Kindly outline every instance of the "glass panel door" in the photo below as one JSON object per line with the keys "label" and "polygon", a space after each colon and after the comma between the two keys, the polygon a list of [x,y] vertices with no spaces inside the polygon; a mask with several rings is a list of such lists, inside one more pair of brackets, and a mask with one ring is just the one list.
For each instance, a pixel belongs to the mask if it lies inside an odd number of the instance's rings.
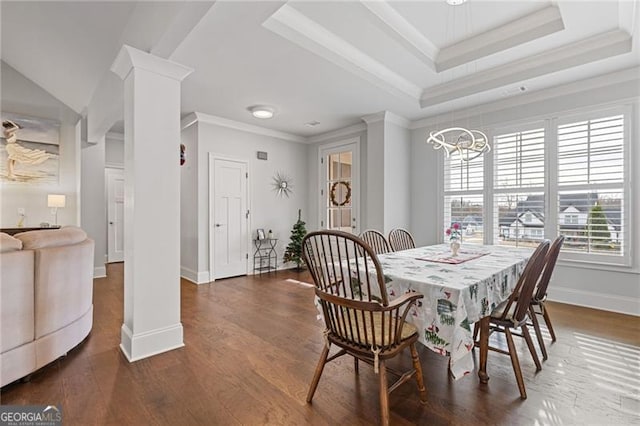
{"label": "glass panel door", "polygon": [[357,143],[351,143],[321,150],[321,159],[323,187],[321,191],[322,198],[321,228],[331,229],[354,233],[358,233],[357,206],[358,174],[357,159]]}

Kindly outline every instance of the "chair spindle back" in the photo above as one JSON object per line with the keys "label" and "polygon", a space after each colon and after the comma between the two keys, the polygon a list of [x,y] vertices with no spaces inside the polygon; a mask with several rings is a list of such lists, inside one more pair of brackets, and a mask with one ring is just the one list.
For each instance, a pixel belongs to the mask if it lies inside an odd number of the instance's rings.
{"label": "chair spindle back", "polygon": [[400,228],[396,228],[391,231],[388,238],[390,246],[393,251],[400,251],[415,248],[415,242],[411,234],[407,230]]}
{"label": "chair spindle back", "polygon": [[378,255],[386,253],[391,252],[391,249],[384,235],[380,231],[369,229],[364,231],[360,234],[360,238],[367,244],[370,246],[374,253]]}

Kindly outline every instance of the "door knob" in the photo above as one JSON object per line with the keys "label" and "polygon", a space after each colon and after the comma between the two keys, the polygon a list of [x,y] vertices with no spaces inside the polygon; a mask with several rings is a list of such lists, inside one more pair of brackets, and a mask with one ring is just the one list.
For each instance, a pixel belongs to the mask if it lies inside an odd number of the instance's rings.
{"label": "door knob", "polygon": [[223,226],[223,224],[217,223],[216,222],[215,227],[219,227]]}
{"label": "door knob", "polygon": [[110,221],[109,224],[112,225],[115,223],[112,221]]}

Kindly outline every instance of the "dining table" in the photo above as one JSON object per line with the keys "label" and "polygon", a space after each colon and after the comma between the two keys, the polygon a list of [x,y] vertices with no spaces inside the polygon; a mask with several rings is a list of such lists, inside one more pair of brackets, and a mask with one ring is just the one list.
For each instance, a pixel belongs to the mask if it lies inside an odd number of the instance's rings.
{"label": "dining table", "polygon": [[[425,295],[410,311],[407,320],[419,329],[419,342],[433,351],[449,358],[450,371],[454,378],[458,379],[472,372],[474,367],[472,350],[474,346],[473,329],[475,322],[480,326],[480,339],[487,345],[489,329],[489,316],[494,308],[509,297],[533,252],[532,248],[492,245],[463,245],[454,257],[448,244],[438,244],[378,255],[390,301],[412,291]],[[486,383],[488,379],[486,371],[486,348],[482,348],[478,372],[481,382]]]}

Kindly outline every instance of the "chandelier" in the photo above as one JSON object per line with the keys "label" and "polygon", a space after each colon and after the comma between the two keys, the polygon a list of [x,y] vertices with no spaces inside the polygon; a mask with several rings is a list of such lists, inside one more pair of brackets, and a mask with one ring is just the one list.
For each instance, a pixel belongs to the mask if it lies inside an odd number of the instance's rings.
{"label": "chandelier", "polygon": [[[479,130],[463,128],[464,127],[450,127],[434,132],[430,132],[427,142],[433,144],[434,150],[443,149],[448,157],[457,152],[462,162],[468,162],[490,151],[490,147],[486,134]],[[467,0],[445,0],[449,5],[456,7],[462,5]],[[465,8],[468,22],[471,19],[469,5]],[[454,28],[455,26],[455,12],[454,14]],[[449,26],[449,21],[446,25]]]}
{"label": "chandelier", "polygon": [[460,127],[453,127],[434,132],[430,132],[427,142],[433,144],[434,149],[444,149],[448,157],[457,152],[461,161],[468,162],[490,151],[490,147],[486,134],[479,130],[472,130]]}

